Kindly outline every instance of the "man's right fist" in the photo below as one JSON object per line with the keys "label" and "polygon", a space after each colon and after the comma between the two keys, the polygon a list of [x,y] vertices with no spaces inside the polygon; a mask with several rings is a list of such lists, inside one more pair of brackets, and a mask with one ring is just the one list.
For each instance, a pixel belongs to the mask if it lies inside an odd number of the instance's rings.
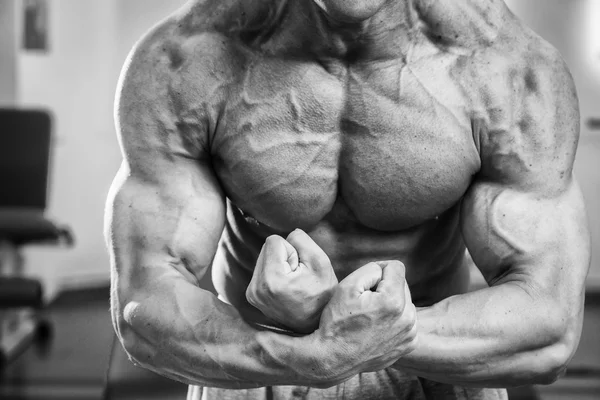
{"label": "man's right fist", "polygon": [[329,301],[338,282],[330,261],[324,251],[304,232],[300,230],[295,230],[285,239],[276,235],[270,236],[266,241],[258,258],[252,279],[246,291],[246,297],[249,303],[258,309],[266,316],[278,323],[298,333],[311,333],[318,328],[322,310]]}

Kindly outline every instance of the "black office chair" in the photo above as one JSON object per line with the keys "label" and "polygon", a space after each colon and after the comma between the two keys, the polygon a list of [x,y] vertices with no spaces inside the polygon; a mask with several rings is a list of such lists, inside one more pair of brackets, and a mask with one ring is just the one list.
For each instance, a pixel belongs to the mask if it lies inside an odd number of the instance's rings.
{"label": "black office chair", "polygon": [[73,244],[73,236],[67,226],[57,224],[46,218],[44,214],[47,203],[47,189],[51,142],[51,118],[48,112],[37,110],[0,109],[0,367],[10,362],[33,341],[36,333],[49,334],[49,326],[32,311],[40,309],[43,305],[43,288],[40,282],[23,276],[23,258],[20,249],[26,245],[37,243],[69,246]]}

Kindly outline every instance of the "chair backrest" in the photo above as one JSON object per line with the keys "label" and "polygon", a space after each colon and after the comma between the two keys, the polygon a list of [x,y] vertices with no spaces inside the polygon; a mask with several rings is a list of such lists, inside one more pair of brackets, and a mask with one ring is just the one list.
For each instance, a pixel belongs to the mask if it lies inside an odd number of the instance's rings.
{"label": "chair backrest", "polygon": [[50,114],[45,111],[35,110],[0,109],[0,208],[29,208],[45,210],[47,202],[47,192],[52,123]]}

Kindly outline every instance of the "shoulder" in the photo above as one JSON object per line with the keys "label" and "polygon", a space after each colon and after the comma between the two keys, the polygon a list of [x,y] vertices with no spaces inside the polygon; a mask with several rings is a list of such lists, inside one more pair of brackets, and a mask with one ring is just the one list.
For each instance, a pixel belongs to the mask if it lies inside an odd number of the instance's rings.
{"label": "shoulder", "polygon": [[483,172],[490,177],[521,183],[525,186],[542,186],[548,189],[559,189],[570,179],[579,136],[579,105],[575,85],[568,67],[559,52],[550,44],[523,25],[521,30],[515,31],[510,35],[474,57],[473,61],[478,71],[478,85],[474,119],[478,120]]}
{"label": "shoulder", "polygon": [[558,51],[515,16],[502,0],[415,0],[419,17],[423,22],[421,28],[437,46],[454,53],[459,61],[454,75],[469,101],[469,111],[481,159],[480,178],[523,186],[543,186],[547,191],[559,188],[570,178],[579,134],[579,116],[578,101],[574,83],[568,67]]}
{"label": "shoulder", "polygon": [[503,35],[487,48],[474,51],[469,57],[469,66],[468,71],[476,81],[483,105],[489,109],[495,106],[508,106],[507,101],[516,106],[526,99],[538,102],[542,105],[549,106],[554,102],[570,103],[574,105],[577,101],[574,83],[569,68],[556,48],[522,24],[518,24],[520,28],[511,30],[510,34]]}
{"label": "shoulder", "polygon": [[167,81],[172,82],[176,79],[201,78],[205,75],[220,78],[236,72],[241,67],[240,62],[250,55],[250,51],[239,37],[240,31],[246,29],[271,10],[279,2],[276,0],[196,0],[190,2],[152,28],[135,46],[128,58],[122,73],[122,83],[133,84],[141,82],[144,87],[150,83],[162,85]]}
{"label": "shoulder", "polygon": [[137,99],[162,95],[162,90],[168,86],[184,82],[189,83],[196,81],[204,82],[213,79],[218,79],[235,65],[236,51],[234,42],[213,28],[211,24],[212,19],[201,22],[197,22],[193,31],[188,31],[187,21],[198,11],[192,11],[186,8],[162,21],[153,28],[134,46],[125,63],[121,76],[119,87],[122,95],[132,94]]}
{"label": "shoulder", "polygon": [[420,28],[434,41],[446,47],[460,48],[470,51],[489,46],[507,31],[511,29],[515,19],[503,0],[455,0],[451,1],[435,0],[415,0],[414,2],[418,17],[423,23]]}
{"label": "shoulder", "polygon": [[169,151],[176,151],[183,142],[190,155],[196,157],[209,138],[209,133],[214,127],[221,103],[226,98],[228,86],[243,67],[246,55],[241,47],[214,27],[215,16],[196,20],[191,30],[189,19],[203,14],[198,12],[201,4],[207,13],[211,10],[207,1],[192,3],[159,23],[139,41],[129,55],[122,72],[115,104],[115,113],[121,141],[126,150],[139,150],[142,145],[152,149],[161,146]]}

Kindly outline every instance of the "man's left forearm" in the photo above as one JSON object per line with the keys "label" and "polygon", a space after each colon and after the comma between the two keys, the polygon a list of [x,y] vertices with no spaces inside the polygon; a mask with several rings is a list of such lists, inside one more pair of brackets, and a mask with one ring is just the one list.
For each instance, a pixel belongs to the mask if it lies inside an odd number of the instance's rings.
{"label": "man's left forearm", "polygon": [[535,383],[551,383],[560,376],[577,345],[581,328],[581,312],[570,313],[549,296],[543,297],[522,282],[510,282],[475,292],[449,298],[434,306],[420,309],[418,313],[418,344],[416,350],[396,363],[394,367],[435,381],[465,386],[482,387],[507,387]]}

